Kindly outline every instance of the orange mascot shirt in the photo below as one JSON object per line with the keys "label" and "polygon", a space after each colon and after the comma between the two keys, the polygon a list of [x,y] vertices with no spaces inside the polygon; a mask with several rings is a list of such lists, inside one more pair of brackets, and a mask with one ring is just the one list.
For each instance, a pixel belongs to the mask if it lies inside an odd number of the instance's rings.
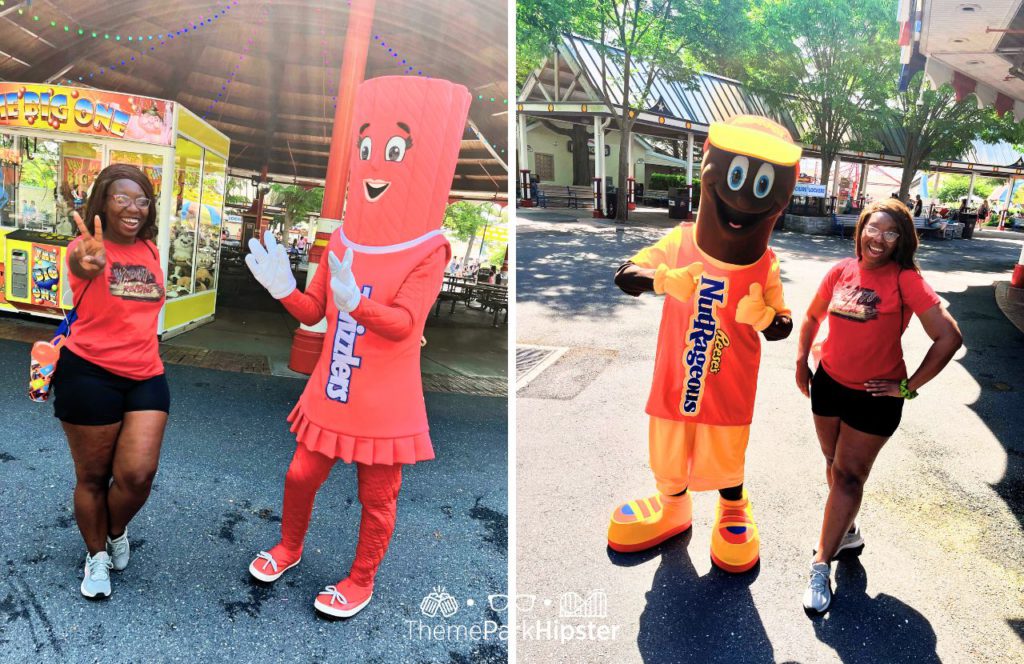
{"label": "orange mascot shirt", "polygon": [[684,224],[675,228],[655,245],[642,250],[629,260],[642,267],[655,268],[664,263],[670,268],[684,267],[698,261],[703,263],[703,274],[692,298],[686,303],[666,294],[659,332],[653,382],[646,409],[648,415],[666,419],[715,425],[749,425],[752,420],[760,355],[760,339],[753,326],[735,321],[736,308],[740,299],[748,294],[751,284],[756,283],[763,285],[765,301],[779,314],[790,315],[783,300],[778,260],[770,248],[754,264],[743,266],[726,264],[707,255],[695,244],[693,224]]}

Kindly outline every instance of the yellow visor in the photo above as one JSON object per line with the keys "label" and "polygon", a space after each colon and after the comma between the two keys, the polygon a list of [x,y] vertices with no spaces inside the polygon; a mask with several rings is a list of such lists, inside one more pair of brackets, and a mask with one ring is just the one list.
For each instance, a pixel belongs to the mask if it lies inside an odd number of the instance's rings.
{"label": "yellow visor", "polygon": [[778,165],[791,166],[799,161],[802,151],[801,147],[769,132],[746,126],[721,123],[712,123],[709,129],[709,140],[711,145],[728,152],[756,158]]}

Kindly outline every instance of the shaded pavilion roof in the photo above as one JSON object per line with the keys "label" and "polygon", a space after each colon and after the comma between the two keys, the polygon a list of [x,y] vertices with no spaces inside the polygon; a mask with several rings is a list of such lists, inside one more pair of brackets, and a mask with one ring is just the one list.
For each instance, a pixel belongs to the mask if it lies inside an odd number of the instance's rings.
{"label": "shaded pavilion roof", "polygon": [[[563,34],[556,47],[540,66],[525,79],[517,101],[519,114],[592,126],[593,118],[612,118],[611,128],[617,129],[622,110],[621,104],[624,75],[621,50],[605,46],[607,56],[602,63],[600,44],[577,35]],[[707,134],[710,123],[741,114],[761,115],[772,118],[787,128],[795,140],[803,146],[805,157],[820,157],[819,149],[804,139],[805,133],[785,109],[777,109],[741,82],[702,71],[690,87],[660,76],[655,79],[645,108],[635,109],[634,133],[662,138],[681,139],[692,131],[698,144]],[[931,162],[921,167],[927,170],[1003,177],[1024,175],[1024,157],[1006,144],[988,145],[976,140],[959,159]],[[881,145],[881,152],[843,149],[839,155],[843,161],[901,166],[906,136],[900,127],[886,125],[869,137]],[[643,58],[632,60],[632,89],[642,88],[649,69]]]}
{"label": "shaded pavilion roof", "polygon": [[[84,86],[177,101],[231,138],[230,170],[235,173],[258,172],[265,167],[276,180],[321,180],[325,177],[350,3],[343,0],[31,0],[4,0],[0,6],[0,80]],[[377,1],[365,78],[392,75],[421,75],[447,79],[467,86],[474,98],[452,189],[479,198],[506,197],[508,156],[507,3],[502,0],[450,0],[428,3],[411,0]]]}

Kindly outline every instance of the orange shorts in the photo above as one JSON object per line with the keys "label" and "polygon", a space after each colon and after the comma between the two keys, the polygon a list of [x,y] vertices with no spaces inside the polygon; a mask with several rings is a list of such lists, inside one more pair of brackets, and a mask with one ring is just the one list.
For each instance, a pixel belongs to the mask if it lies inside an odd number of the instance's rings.
{"label": "orange shorts", "polygon": [[750,430],[749,425],[735,426],[720,426],[679,421],[650,417],[649,433],[650,464],[656,480],[658,490],[665,495],[677,494],[686,488],[697,491],[713,490],[737,486],[743,483],[745,454]]}

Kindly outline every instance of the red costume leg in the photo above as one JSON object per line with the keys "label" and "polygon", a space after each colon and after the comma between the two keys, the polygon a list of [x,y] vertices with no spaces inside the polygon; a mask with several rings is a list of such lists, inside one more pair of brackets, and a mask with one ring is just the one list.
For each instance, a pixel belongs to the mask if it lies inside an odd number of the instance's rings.
{"label": "red costume leg", "polygon": [[397,500],[401,484],[401,465],[372,465],[358,464],[359,498],[362,508],[359,538],[355,557],[350,572],[350,580],[356,585],[366,588],[372,588],[375,575],[387,550],[395,526],[397,510]]}
{"label": "red costume leg", "polygon": [[281,542],[270,551],[274,556],[281,555],[279,562],[288,562],[301,556],[304,538],[308,528],[315,495],[327,477],[336,460],[309,450],[304,444],[298,444],[294,455],[286,475],[281,527]]}

